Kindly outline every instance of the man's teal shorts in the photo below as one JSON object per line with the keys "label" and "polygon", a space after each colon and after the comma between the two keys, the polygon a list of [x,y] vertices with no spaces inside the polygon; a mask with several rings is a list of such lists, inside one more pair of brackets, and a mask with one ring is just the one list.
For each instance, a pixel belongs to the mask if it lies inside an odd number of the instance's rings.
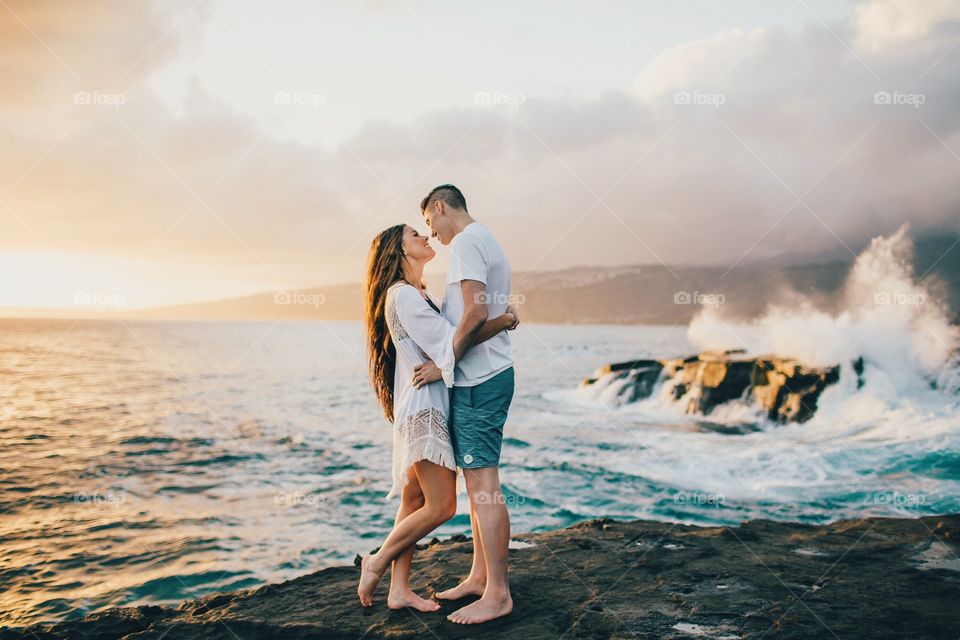
{"label": "man's teal shorts", "polygon": [[450,428],[456,463],[460,468],[468,469],[498,466],[502,447],[503,429],[514,392],[514,370],[512,366],[482,383],[471,387],[453,387],[450,392]]}

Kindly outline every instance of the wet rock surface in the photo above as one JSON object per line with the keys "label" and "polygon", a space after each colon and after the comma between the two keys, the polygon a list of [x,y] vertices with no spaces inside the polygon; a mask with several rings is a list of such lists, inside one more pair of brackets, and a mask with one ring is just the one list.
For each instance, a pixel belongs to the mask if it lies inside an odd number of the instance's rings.
{"label": "wet rock surface", "polygon": [[[444,605],[440,613],[427,614],[407,610],[391,611],[385,607],[386,583],[380,585],[373,608],[363,609],[356,600],[356,567],[334,567],[279,584],[233,593],[214,594],[174,607],[145,606],[110,610],[52,626],[0,630],[0,639],[159,640],[163,638],[251,639],[280,638],[799,638],[956,638],[960,629],[960,610],[956,605],[960,589],[960,514],[913,519],[867,518],[816,526],[763,520],[745,522],[736,527],[706,527],[646,521],[617,522],[604,519],[585,522],[563,530],[513,537],[530,544],[510,551],[514,612],[503,619],[468,628],[446,621],[445,615],[470,600]],[[416,556],[412,582],[422,593],[451,586],[469,570],[471,543],[461,539],[434,543]]]}

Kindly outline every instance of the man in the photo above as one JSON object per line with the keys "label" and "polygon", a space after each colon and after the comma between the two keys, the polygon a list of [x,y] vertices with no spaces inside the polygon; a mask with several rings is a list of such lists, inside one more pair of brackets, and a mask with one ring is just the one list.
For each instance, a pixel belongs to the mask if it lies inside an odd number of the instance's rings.
{"label": "man", "polygon": [[[470,517],[474,540],[473,563],[468,577],[455,587],[437,594],[438,599],[455,600],[471,595],[481,595],[480,599],[450,614],[451,621],[463,624],[478,624],[509,614],[513,606],[507,575],[507,559],[510,534],[509,516],[501,489],[498,469],[502,442],[503,428],[514,391],[514,373],[508,332],[502,332],[485,342],[474,346],[456,363],[450,407],[450,427],[456,463],[463,471],[470,504]],[[504,251],[487,228],[474,220],[468,212],[465,198],[457,187],[447,184],[435,188],[421,201],[421,210],[432,236],[451,249],[451,262],[442,309],[443,315],[458,328],[454,341],[464,336],[473,337],[488,317],[497,317],[506,311],[511,291],[511,269]]]}

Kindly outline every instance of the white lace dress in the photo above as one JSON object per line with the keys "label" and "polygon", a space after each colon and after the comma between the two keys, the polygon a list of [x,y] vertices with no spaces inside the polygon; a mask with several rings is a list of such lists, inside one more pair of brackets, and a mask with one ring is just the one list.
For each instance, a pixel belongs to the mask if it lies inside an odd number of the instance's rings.
{"label": "white lace dress", "polygon": [[[391,498],[399,494],[407,482],[407,472],[414,463],[425,459],[455,471],[456,465],[448,426],[449,406],[449,387],[453,386],[455,358],[453,340],[456,329],[420,293],[418,289],[407,283],[397,282],[388,289],[385,308],[387,323],[396,351],[396,360],[394,382],[394,410],[392,487],[386,498]],[[428,359],[432,360],[442,372],[443,380],[434,382],[417,389],[412,384],[413,368]]]}

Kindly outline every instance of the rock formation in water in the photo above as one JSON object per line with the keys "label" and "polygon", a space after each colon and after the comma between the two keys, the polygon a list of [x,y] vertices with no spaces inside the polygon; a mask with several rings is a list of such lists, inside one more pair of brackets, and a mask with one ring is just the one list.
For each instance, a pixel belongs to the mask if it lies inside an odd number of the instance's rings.
{"label": "rock formation in water", "polygon": [[[716,406],[732,401],[740,400],[761,406],[768,419],[779,422],[805,422],[814,416],[819,396],[825,388],[839,380],[840,365],[820,368],[807,366],[793,359],[774,356],[744,357],[744,350],[729,350],[722,352],[709,351],[684,358],[637,360],[611,364],[601,368],[590,378],[583,381],[584,385],[617,385],[616,400],[628,404],[649,397],[661,383],[670,385],[672,400],[684,403],[687,413],[708,415]],[[862,382],[863,361],[859,359],[852,362],[852,369],[858,377],[858,387]]]}

